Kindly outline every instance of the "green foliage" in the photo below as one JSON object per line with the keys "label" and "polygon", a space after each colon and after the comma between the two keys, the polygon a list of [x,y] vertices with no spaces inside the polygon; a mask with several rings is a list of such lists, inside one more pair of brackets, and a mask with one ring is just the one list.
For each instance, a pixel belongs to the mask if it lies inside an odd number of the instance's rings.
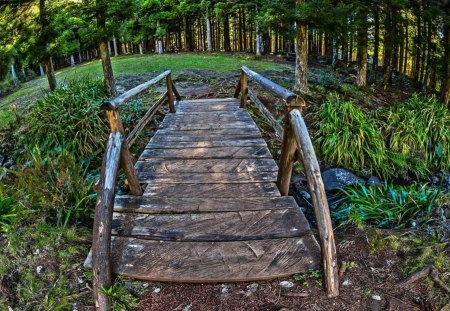
{"label": "green foliage", "polygon": [[59,87],[54,91],[45,95],[43,99],[38,101],[31,111],[28,118],[29,126],[29,132],[27,136],[27,143],[30,147],[39,146],[49,150],[64,145],[66,149],[79,159],[87,158],[91,158],[98,154],[103,149],[108,128],[101,117],[100,105],[106,98],[102,82],[100,79],[85,78],[77,79]]}
{"label": "green foliage", "polygon": [[122,283],[120,279],[117,279],[114,283],[110,288],[100,290],[105,294],[111,296],[113,303],[113,310],[116,311],[131,310],[137,307],[138,303],[138,299],[129,293],[129,292]]}
{"label": "green foliage", "polygon": [[339,89],[339,79],[336,75],[334,71],[331,69],[327,69],[325,70],[321,70],[319,74],[318,81],[319,85],[327,89],[331,89],[335,90]]}
{"label": "green foliage", "polygon": [[73,217],[78,217],[82,216],[87,217],[91,215],[93,206],[94,195],[92,195],[93,181],[86,171],[87,163],[82,163],[78,157],[71,153],[66,149],[59,147],[49,151],[37,148],[33,148],[29,155],[30,160],[25,164],[23,168],[15,173],[16,177],[16,195],[17,199],[23,202],[35,218],[46,218],[53,221],[58,225],[66,226],[69,220]]}
{"label": "green foliage", "polygon": [[386,183],[379,187],[369,187],[362,185],[341,190],[346,197],[346,201],[333,212],[334,219],[345,223],[351,222],[361,226],[368,224],[374,225],[380,228],[389,228],[394,227],[399,228],[412,225],[415,222],[424,221],[428,220],[437,199],[440,193],[438,189],[429,187],[425,185],[394,186]]}
{"label": "green foliage", "polygon": [[296,274],[292,276],[293,281],[300,283],[304,286],[308,287],[311,283],[317,286],[322,286],[322,272],[318,270],[310,270],[310,271],[303,273]]}
{"label": "green foliage", "polygon": [[426,97],[413,95],[409,100],[403,103],[397,103],[386,112],[386,123],[385,131],[387,138],[387,144],[390,149],[403,155],[407,160],[410,171],[414,172],[418,177],[424,177],[428,172],[447,171],[450,169],[450,113],[448,109],[434,97]]}
{"label": "green foliage", "polygon": [[318,129],[315,134],[315,141],[319,151],[327,162],[336,165],[345,167],[361,173],[365,170],[372,172],[376,172],[381,175],[386,175],[389,170],[386,164],[386,147],[382,136],[379,130],[380,126],[374,119],[368,118],[367,114],[353,102],[349,101],[341,101],[337,94],[332,94],[322,106],[319,113],[319,119],[315,125]]}
{"label": "green foliage", "polygon": [[12,198],[8,196],[4,196],[0,191],[0,231],[5,232],[6,232],[10,231],[11,227],[14,223],[16,219],[18,207],[18,203]]}

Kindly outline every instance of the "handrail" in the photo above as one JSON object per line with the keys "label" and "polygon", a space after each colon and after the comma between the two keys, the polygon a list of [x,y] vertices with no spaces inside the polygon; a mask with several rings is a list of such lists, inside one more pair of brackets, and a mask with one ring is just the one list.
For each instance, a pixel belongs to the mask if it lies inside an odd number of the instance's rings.
{"label": "handrail", "polygon": [[[111,287],[111,236],[112,218],[115,195],[115,188],[119,164],[123,169],[132,195],[140,196],[144,193],[137,177],[129,147],[133,144],[141,131],[164,102],[165,98],[168,98],[169,112],[175,113],[174,94],[178,101],[181,97],[171,78],[171,71],[169,70],[144,83],[105,103],[101,107],[105,112],[109,122],[111,132],[107,144],[103,160],[100,178],[97,188],[98,189],[93,230],[92,258],[93,280],[93,293],[96,310],[110,311],[111,307],[111,297],[103,291]],[[124,130],[118,110],[119,106],[163,79],[166,78],[167,92],[151,107],[126,139]]]}
{"label": "handrail", "polygon": [[[326,196],[318,162],[306,125],[301,115],[301,111],[304,106],[304,100],[299,96],[244,66],[241,69],[241,77],[235,92],[235,97],[240,97],[241,107],[245,109],[248,96],[273,127],[282,140],[281,155],[277,183],[280,193],[284,196],[288,195],[292,172],[297,150],[306,174],[308,187],[311,194],[319,235],[324,273],[324,285],[328,298],[339,296],[339,289],[337,259],[332,225]],[[248,89],[247,82],[247,76],[251,77],[254,81],[259,83],[266,91],[284,100],[286,104],[284,119],[284,129],[280,126],[267,108],[263,105],[254,92]]]}
{"label": "handrail", "polygon": [[96,310],[102,310],[109,311],[111,306],[111,297],[102,293],[102,290],[107,289],[111,286],[111,265],[110,261],[111,251],[111,230],[116,180],[119,167],[120,156],[124,141],[124,137],[120,131],[116,130],[110,134],[103,160],[102,168],[100,176],[100,181],[95,210],[95,215],[93,229],[92,260],[93,280],[93,291]]}
{"label": "handrail", "polygon": [[171,70],[167,70],[156,77],[127,91],[121,95],[113,99],[106,102],[102,105],[102,109],[107,110],[117,109],[120,105],[126,102],[140,93],[147,90],[153,85],[157,83],[171,74]]}

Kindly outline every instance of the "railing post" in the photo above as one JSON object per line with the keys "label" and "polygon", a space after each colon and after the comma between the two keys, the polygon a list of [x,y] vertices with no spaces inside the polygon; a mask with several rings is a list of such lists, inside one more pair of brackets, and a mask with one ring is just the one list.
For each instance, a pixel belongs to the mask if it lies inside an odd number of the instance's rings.
{"label": "railing post", "polygon": [[[239,94],[241,90],[241,77],[239,77],[239,80],[235,90],[234,97],[235,98],[239,98]],[[242,70],[241,71],[242,73]]]}
{"label": "railing post", "polygon": [[170,113],[175,113],[174,99],[173,86],[171,78],[171,74],[168,74],[166,77],[167,92],[168,94],[169,109]]}
{"label": "railing post", "polygon": [[[131,194],[138,196],[141,196],[143,193],[142,189],[135,172],[131,154],[128,147],[126,141],[122,146],[122,150],[120,158],[121,166],[124,170],[127,179]],[[118,112],[115,108],[111,110],[106,110],[106,114],[110,124],[111,132],[118,131],[125,137],[123,126]]]}
{"label": "railing post", "polygon": [[111,133],[109,137],[103,161],[100,178],[99,186],[99,190],[96,203],[93,230],[92,259],[93,281],[93,293],[96,310],[107,311],[111,310],[111,297],[101,290],[111,288],[111,232],[116,178],[119,166],[119,161],[124,140],[123,134],[116,130]]}
{"label": "railing post", "polygon": [[299,149],[300,157],[303,164],[310,194],[313,205],[321,247],[322,261],[324,273],[324,285],[328,298],[339,296],[339,283],[336,250],[333,231],[329,209],[323,182],[321,176],[320,169],[306,125],[299,111],[296,109],[290,112],[290,122],[292,126],[292,130]]}
{"label": "railing post", "polygon": [[241,71],[241,88],[240,107],[242,108],[246,108],[248,91],[247,84],[247,77],[246,73],[242,70]]}

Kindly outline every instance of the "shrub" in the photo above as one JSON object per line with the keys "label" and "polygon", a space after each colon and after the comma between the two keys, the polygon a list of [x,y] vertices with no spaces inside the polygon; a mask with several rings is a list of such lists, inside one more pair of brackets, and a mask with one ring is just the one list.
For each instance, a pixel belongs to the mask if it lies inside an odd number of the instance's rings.
{"label": "shrub", "polygon": [[31,148],[37,145],[49,150],[63,145],[77,158],[91,158],[104,148],[108,126],[103,121],[100,106],[106,97],[101,79],[92,79],[88,77],[69,82],[67,85],[62,85],[52,92],[45,95],[42,100],[38,100],[29,115],[29,133],[27,137],[27,143]]}
{"label": "shrub", "polygon": [[39,217],[48,219],[52,222],[59,226],[66,226],[68,222],[72,217],[88,216],[92,215],[93,201],[96,196],[92,194],[93,180],[88,174],[86,168],[88,164],[79,160],[75,155],[71,153],[66,149],[59,147],[49,151],[33,148],[29,155],[30,160],[25,164],[21,170],[15,172],[16,176],[17,198],[27,206],[29,211],[36,215],[30,215],[30,218],[38,219]]}
{"label": "shrub", "polygon": [[371,173],[375,172],[381,175],[385,175],[389,173],[389,168],[386,164],[386,149],[384,140],[379,130],[380,126],[375,119],[370,118],[364,111],[351,101],[341,101],[337,94],[330,95],[321,108],[319,114],[319,119],[315,124],[318,130],[315,133],[315,142],[318,146],[319,152],[327,162],[334,165],[341,166],[351,169],[359,173],[363,173],[366,169]]}
{"label": "shrub", "polygon": [[339,79],[336,75],[334,71],[331,69],[327,69],[325,70],[321,70],[319,74],[318,81],[319,84],[324,87],[328,89],[333,89],[335,90],[339,88]]}
{"label": "shrub", "polygon": [[387,143],[390,149],[396,152],[403,154],[408,160],[408,165],[410,170],[420,177],[425,176],[428,172],[443,171],[448,171],[450,168],[450,113],[447,108],[434,97],[422,97],[414,94],[409,100],[404,103],[398,103],[393,106],[387,111],[386,116],[387,125],[384,131],[387,137]]}
{"label": "shrub", "polygon": [[389,228],[393,227],[400,228],[412,224],[412,221],[427,220],[431,212],[440,193],[438,189],[429,187],[426,185],[394,186],[386,183],[379,187],[368,187],[363,185],[347,188],[342,191],[346,198],[346,202],[337,208],[333,213],[334,218],[345,223],[352,222],[360,226],[367,224],[374,225],[381,228]]}

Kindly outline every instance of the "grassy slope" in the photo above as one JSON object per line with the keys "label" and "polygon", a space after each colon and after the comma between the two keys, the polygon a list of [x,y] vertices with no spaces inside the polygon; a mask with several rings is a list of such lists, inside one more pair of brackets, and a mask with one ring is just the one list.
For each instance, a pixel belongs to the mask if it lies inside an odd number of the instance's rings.
{"label": "grassy slope", "polygon": [[[182,53],[178,54],[154,55],[141,55],[121,56],[112,58],[113,71],[116,75],[123,74],[143,73],[151,71],[160,71],[172,69],[175,75],[185,69],[211,69],[220,72],[226,72],[238,70],[242,65],[246,65],[256,70],[264,70],[280,68],[282,65],[269,62],[255,60],[250,57],[236,57],[223,54],[191,54]],[[15,102],[20,102],[25,98],[29,99],[39,95],[40,90],[48,88],[48,83],[46,77],[41,77],[23,84],[20,89],[0,101],[0,107],[6,107]],[[55,73],[59,82],[81,76],[88,75],[95,75],[100,76],[102,73],[101,62],[96,60],[73,67],[65,68]]]}

